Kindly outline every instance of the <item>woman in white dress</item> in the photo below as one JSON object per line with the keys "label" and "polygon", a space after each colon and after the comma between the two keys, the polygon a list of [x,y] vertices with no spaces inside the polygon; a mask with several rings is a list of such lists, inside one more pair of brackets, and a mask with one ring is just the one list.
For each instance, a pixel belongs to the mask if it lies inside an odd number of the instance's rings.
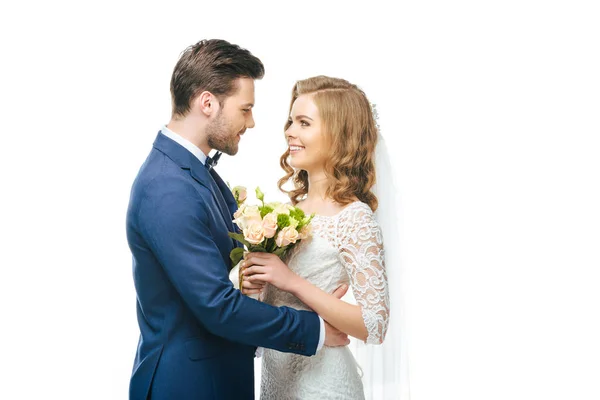
{"label": "woman in white dress", "polygon": [[[289,148],[281,157],[281,165],[287,174],[279,183],[280,188],[291,179],[295,189],[287,191],[292,202],[308,214],[315,213],[312,225],[312,236],[302,241],[282,260],[271,254],[251,252],[243,263],[244,286],[255,287],[259,283],[269,283],[264,289],[263,300],[274,305],[314,310],[328,323],[343,332],[370,344],[381,344],[385,338],[389,316],[389,300],[381,230],[373,215],[379,201],[371,191],[375,181],[374,157],[378,134],[371,106],[363,91],[345,80],[320,76],[297,82],[293,89],[289,119],[284,129]],[[310,399],[365,399],[360,370],[348,347],[325,347],[311,358],[264,349],[261,391],[261,400]],[[330,294],[343,284],[351,287],[357,305],[347,303]]]}

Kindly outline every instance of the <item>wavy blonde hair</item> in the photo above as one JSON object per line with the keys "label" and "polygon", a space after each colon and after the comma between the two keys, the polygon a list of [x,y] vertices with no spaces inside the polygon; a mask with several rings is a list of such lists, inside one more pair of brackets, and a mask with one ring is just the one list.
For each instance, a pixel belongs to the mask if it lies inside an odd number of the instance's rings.
{"label": "wavy blonde hair", "polygon": [[[378,132],[370,102],[363,91],[346,80],[324,76],[317,76],[296,82],[293,88],[290,106],[290,111],[296,99],[301,95],[310,94],[320,114],[325,141],[331,150],[325,165],[325,174],[330,182],[325,195],[342,205],[349,204],[357,198],[368,205],[375,212],[379,202],[371,190],[375,182],[375,173],[374,156],[377,143]],[[308,192],[309,183],[307,171],[295,169],[287,162],[290,154],[289,147],[280,159],[280,164],[286,174],[278,183],[279,188],[289,196],[293,204],[298,203]],[[289,191],[282,188],[290,179],[294,185],[294,189]],[[290,120],[285,125],[286,131],[291,124]]]}

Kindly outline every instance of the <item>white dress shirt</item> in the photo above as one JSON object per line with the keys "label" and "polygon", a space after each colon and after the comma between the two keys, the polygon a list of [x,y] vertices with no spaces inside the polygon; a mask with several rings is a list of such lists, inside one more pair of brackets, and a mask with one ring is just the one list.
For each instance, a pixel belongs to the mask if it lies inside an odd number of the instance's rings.
{"label": "white dress shirt", "polygon": [[192,143],[183,137],[164,126],[161,130],[161,133],[185,148],[197,158],[203,164],[205,164],[207,157],[202,150]]}

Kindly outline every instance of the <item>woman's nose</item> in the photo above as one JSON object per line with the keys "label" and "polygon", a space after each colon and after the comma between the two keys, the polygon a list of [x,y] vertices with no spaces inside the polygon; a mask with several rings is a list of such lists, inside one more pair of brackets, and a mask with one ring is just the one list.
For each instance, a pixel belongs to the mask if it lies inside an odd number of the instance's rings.
{"label": "woman's nose", "polygon": [[293,134],[293,131],[291,127],[289,127],[289,128],[285,130],[284,135],[285,133],[286,138],[295,137]]}

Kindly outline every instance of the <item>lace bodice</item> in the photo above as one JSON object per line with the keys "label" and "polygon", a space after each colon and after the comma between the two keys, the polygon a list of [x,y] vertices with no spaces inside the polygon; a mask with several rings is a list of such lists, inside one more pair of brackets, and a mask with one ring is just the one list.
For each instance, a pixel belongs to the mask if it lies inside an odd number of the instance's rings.
{"label": "lace bodice", "polygon": [[[343,283],[350,285],[357,303],[361,307],[363,319],[368,331],[367,344],[380,344],[385,336],[388,324],[389,312],[389,299],[385,267],[383,242],[381,232],[370,208],[362,202],[354,202],[334,216],[315,216],[312,222],[313,234],[310,238],[300,242],[290,253],[285,261],[292,270],[321,289],[330,293]],[[302,302],[290,293],[280,291],[273,287],[268,287],[265,296],[265,301],[277,305],[287,305],[302,309],[309,309]]]}
{"label": "lace bodice", "polygon": [[[312,236],[300,242],[287,256],[285,261],[289,268],[324,291],[331,293],[342,283],[349,284],[357,304],[361,307],[363,319],[368,332],[366,343],[377,344],[382,342],[388,326],[389,310],[389,301],[384,259],[383,239],[378,225],[370,208],[362,202],[354,202],[334,216],[315,216],[312,222]],[[292,399],[305,398],[336,399],[363,399],[362,385],[355,361],[347,347],[337,348],[324,348],[312,357],[305,357],[266,349],[263,359],[263,369],[261,389],[261,399]],[[268,284],[264,294],[264,301],[277,306],[283,305],[306,310],[310,309],[297,298]]]}

